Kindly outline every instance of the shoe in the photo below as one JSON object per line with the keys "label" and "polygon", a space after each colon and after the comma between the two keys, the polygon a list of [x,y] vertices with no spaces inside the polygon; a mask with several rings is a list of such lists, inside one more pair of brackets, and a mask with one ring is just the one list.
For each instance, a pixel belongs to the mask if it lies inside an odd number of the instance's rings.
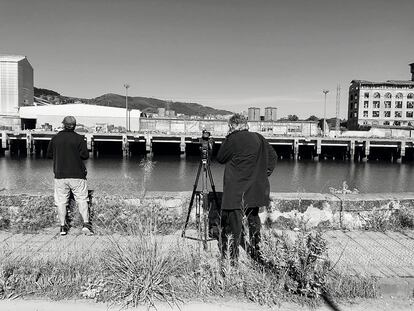
{"label": "shoe", "polygon": [[82,232],[86,235],[91,236],[89,235],[94,235],[94,233],[92,229],[92,225],[89,221],[88,223],[84,223],[82,230]]}
{"label": "shoe", "polygon": [[60,235],[63,236],[67,235],[67,227],[66,225],[62,225],[61,227],[60,225]]}

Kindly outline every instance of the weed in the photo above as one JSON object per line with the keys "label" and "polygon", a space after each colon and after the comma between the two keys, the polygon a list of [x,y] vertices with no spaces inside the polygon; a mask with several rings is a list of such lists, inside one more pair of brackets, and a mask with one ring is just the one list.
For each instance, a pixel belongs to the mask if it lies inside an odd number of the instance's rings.
{"label": "weed", "polygon": [[393,223],[395,223],[397,228],[406,229],[414,229],[414,211],[413,207],[409,206],[401,206],[395,214],[394,212],[392,216],[393,220]]}
{"label": "weed", "polygon": [[373,277],[364,276],[360,275],[352,276],[337,272],[331,271],[328,275],[326,285],[327,291],[333,296],[339,299],[366,298],[375,298],[376,296],[377,280]]}
{"label": "weed", "polygon": [[157,301],[164,301],[170,304],[177,304],[178,298],[170,280],[181,264],[172,253],[163,251],[152,234],[137,230],[133,238],[122,244],[111,239],[111,246],[105,252],[103,259],[103,267],[107,274],[106,275],[105,281],[109,288],[110,298],[121,303],[125,306],[136,306],[140,304],[145,304],[153,307]]}
{"label": "weed", "polygon": [[141,197],[145,197],[147,190],[147,186],[150,180],[153,170],[155,166],[156,162],[152,161],[153,160],[149,157],[150,158],[145,158],[140,161],[139,166],[143,169],[144,173],[144,174],[141,185]]}
{"label": "weed", "polygon": [[11,229],[24,233],[33,232],[43,228],[49,227],[56,222],[56,213],[53,207],[53,199],[49,197],[38,197],[30,199],[30,202],[27,202],[18,208],[10,211],[10,223],[9,225]]}

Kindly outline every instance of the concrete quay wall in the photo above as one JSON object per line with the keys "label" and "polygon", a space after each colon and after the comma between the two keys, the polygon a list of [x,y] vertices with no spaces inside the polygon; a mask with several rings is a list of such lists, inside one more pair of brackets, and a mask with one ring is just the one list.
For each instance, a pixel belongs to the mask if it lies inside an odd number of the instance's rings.
{"label": "concrete quay wall", "polygon": [[[403,208],[414,209],[414,192],[402,193],[342,194],[302,193],[280,193],[272,192],[271,197],[271,205],[266,208],[261,208],[260,217],[263,223],[271,226],[291,229],[303,226],[310,228],[316,227],[352,229],[362,228],[375,215],[381,214],[382,219],[394,211]],[[93,209],[100,209],[103,202],[117,202],[113,208],[119,208],[119,203],[142,210],[145,206],[157,206],[160,211],[172,219],[178,219],[186,215],[188,211],[191,192],[148,192],[143,196],[139,194],[135,197],[120,197],[95,194],[93,198]],[[33,206],[41,212],[54,210],[53,197],[49,195],[7,194],[3,192],[0,196],[0,223],[2,216],[2,212],[7,211],[15,215],[14,219],[19,219],[18,214],[28,208],[33,211]],[[194,207],[192,216],[194,217]]]}

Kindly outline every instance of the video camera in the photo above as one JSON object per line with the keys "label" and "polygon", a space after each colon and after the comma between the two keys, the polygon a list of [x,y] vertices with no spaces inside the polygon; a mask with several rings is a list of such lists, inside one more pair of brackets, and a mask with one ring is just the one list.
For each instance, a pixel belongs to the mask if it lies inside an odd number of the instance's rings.
{"label": "video camera", "polygon": [[201,154],[201,158],[204,160],[208,159],[211,154],[213,147],[214,141],[211,137],[211,133],[206,130],[203,130],[202,133],[201,137],[199,141],[201,145],[200,148]]}

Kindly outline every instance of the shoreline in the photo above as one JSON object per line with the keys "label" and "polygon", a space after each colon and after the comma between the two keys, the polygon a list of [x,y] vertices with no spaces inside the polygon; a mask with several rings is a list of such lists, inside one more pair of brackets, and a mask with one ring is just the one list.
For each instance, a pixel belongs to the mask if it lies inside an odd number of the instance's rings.
{"label": "shoreline", "polygon": [[[260,217],[263,224],[279,226],[287,226],[291,229],[304,225],[308,228],[323,227],[338,229],[356,229],[365,228],[372,220],[388,218],[397,212],[402,211],[414,218],[414,192],[394,193],[337,193],[333,194],[317,193],[284,193],[270,192],[271,202],[267,208],[261,208]],[[156,191],[140,192],[135,195],[124,196],[103,194],[95,191],[92,196],[91,208],[97,216],[108,211],[120,210],[121,215],[124,208],[131,215],[138,211],[143,212],[149,208],[157,211],[156,217],[161,217],[163,222],[171,226],[180,226],[183,218],[188,212],[191,191],[170,192],[166,191]],[[54,200],[52,195],[0,192],[0,221],[2,216],[11,218],[9,223],[13,223],[14,215],[27,213],[34,214],[38,211],[42,211],[50,217],[52,223],[55,216],[54,208]],[[2,229],[1,220],[0,229]]]}

